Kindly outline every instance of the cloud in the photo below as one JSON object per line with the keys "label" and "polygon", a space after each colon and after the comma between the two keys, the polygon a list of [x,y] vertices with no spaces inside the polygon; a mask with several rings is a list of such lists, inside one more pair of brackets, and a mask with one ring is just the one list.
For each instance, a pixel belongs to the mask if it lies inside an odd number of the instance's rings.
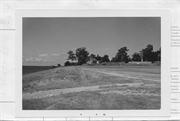
{"label": "cloud", "polygon": [[35,56],[23,56],[23,64],[28,65],[49,65],[53,64],[51,65],[58,63],[64,64],[64,63],[67,59],[67,54],[59,54],[53,53],[55,54],[43,54]]}
{"label": "cloud", "polygon": [[34,61],[39,62],[39,61],[43,61],[43,59],[41,58],[34,58]]}
{"label": "cloud", "polygon": [[29,57],[25,58],[25,61],[34,61],[34,58],[32,57]]}
{"label": "cloud", "polygon": [[48,56],[48,54],[40,54],[39,57],[44,57]]}
{"label": "cloud", "polygon": [[60,56],[60,54],[59,54],[53,53],[55,54],[51,54],[51,56]]}
{"label": "cloud", "polygon": [[43,61],[43,58],[41,57],[27,56],[23,56],[23,62],[38,62]]}
{"label": "cloud", "polygon": [[114,50],[114,48],[101,48],[98,50]]}
{"label": "cloud", "polygon": [[47,58],[42,60],[45,62],[54,62],[56,60],[54,59]]}
{"label": "cloud", "polygon": [[77,48],[78,47],[73,47],[69,50],[76,50]]}
{"label": "cloud", "polygon": [[29,58],[24,59],[24,61],[28,62],[32,61],[30,62],[38,62],[43,60],[44,59],[40,58],[31,57]]}

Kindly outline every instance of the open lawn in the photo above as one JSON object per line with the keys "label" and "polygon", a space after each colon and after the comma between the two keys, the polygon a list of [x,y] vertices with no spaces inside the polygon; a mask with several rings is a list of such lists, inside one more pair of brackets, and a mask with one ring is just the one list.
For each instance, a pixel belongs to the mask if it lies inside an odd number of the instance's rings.
{"label": "open lawn", "polygon": [[134,109],[138,110],[145,109],[160,109],[161,101],[161,95],[160,66],[76,66],[72,67],[61,67],[35,73],[29,74],[23,76],[23,109],[26,110],[107,110],[130,110]]}

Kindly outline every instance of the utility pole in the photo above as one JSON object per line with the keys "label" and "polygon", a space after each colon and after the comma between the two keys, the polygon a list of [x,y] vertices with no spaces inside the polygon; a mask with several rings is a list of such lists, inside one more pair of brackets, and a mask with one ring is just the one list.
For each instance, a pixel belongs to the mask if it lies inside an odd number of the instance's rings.
{"label": "utility pole", "polygon": [[141,62],[143,62],[143,43],[142,45],[141,56]]}

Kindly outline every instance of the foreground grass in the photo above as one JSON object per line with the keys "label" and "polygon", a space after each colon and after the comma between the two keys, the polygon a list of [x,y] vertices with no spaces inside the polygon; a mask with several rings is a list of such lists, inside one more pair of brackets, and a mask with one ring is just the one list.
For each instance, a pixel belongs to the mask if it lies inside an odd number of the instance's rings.
{"label": "foreground grass", "polygon": [[160,96],[156,96],[136,95],[130,95],[112,94],[101,94],[97,92],[79,92],[77,93],[72,93],[63,95],[55,96],[56,97],[37,99],[23,100],[23,109],[28,110],[93,110],[122,110],[127,109],[125,110],[130,110],[137,109],[135,110],[148,109],[160,109]]}
{"label": "foreground grass", "polygon": [[[27,98],[23,99],[23,109],[26,110],[133,110],[152,109],[152,110],[161,108],[161,97],[160,67],[104,67],[76,67],[58,68],[27,75],[23,77],[23,92],[27,97],[27,94],[35,94],[35,92],[44,92],[48,92],[46,96],[37,96],[37,98]],[[74,92],[62,93],[53,94],[51,90],[62,89],[66,89],[71,90],[71,88],[78,87],[78,89],[81,87],[91,87],[95,86],[99,89],[90,91],[84,90]],[[117,84],[123,84],[120,86]],[[44,94],[40,93],[38,94]]]}

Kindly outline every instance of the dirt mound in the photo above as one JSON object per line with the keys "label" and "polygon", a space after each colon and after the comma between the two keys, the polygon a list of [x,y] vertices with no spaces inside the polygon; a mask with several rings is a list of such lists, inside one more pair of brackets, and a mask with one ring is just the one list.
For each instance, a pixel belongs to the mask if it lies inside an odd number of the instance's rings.
{"label": "dirt mound", "polygon": [[[31,92],[44,90],[55,89],[60,89],[76,87],[83,86],[95,85],[99,84],[99,85],[103,84],[111,83],[110,79],[110,77],[112,81],[114,80],[118,81],[117,77],[113,75],[111,76],[107,74],[104,74],[95,69],[87,69],[75,67],[68,67],[64,68],[60,67],[60,68],[53,69],[46,71],[31,74],[23,76],[23,91],[26,92]],[[103,83],[102,82],[103,79]]]}
{"label": "dirt mound", "polygon": [[52,110],[77,109],[75,110],[82,109],[130,109],[160,109],[160,99],[161,95],[160,90],[161,90],[160,73],[154,73],[159,71],[159,67],[148,68],[120,67],[99,67],[76,66],[72,67],[61,67],[49,70],[26,75],[23,78],[23,109],[28,110]]}
{"label": "dirt mound", "polygon": [[159,82],[159,78],[155,75],[154,74],[150,74],[144,73],[146,74],[140,73],[142,74],[137,73],[133,73],[124,71],[120,72],[116,71],[116,72],[106,69],[91,68],[85,67],[60,67],[58,68],[31,74],[23,76],[23,92],[26,93],[30,92],[30,93],[38,91],[42,91],[56,89],[61,89],[78,87],[89,86],[105,85],[117,83],[121,84],[134,83],[138,83],[145,82],[149,83],[150,82],[155,81]]}

